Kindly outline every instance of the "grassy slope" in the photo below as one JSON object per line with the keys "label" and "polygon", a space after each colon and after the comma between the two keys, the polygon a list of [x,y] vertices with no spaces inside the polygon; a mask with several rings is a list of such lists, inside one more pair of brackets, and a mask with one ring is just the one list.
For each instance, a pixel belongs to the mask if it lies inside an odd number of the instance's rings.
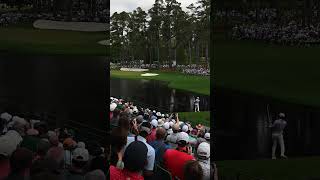
{"label": "grassy slope", "polygon": [[206,95],[210,95],[210,78],[208,77],[202,77],[198,76],[186,75],[181,73],[169,72],[165,72],[153,71],[153,73],[158,73],[159,75],[158,76],[148,77],[143,77],[140,75],[144,73],[138,72],[128,72],[118,71],[112,70],[110,73],[111,77],[130,79],[151,79],[156,80],[165,81],[169,83],[168,86],[171,88],[179,89],[188,91],[192,92]]}
{"label": "grassy slope", "polygon": [[314,177],[320,178],[320,172],[318,166],[320,159],[320,157],[309,157],[307,158],[302,158],[283,160],[248,160],[226,161],[216,162],[218,168],[219,176],[235,176],[236,172],[240,172],[248,174],[240,176],[240,179],[252,179],[248,176],[259,178],[266,180],[305,180],[308,178],[316,178]]}
{"label": "grassy slope", "polygon": [[215,85],[222,87],[269,96],[282,99],[291,102],[317,106],[320,106],[320,98],[319,94],[320,90],[320,86],[319,82],[320,78],[320,74],[319,70],[320,64],[320,47],[310,48],[283,47],[272,45],[268,45],[256,42],[251,42],[227,41],[219,38],[215,38],[214,47],[214,64],[216,77],[215,80]]}
{"label": "grassy slope", "polygon": [[194,126],[200,123],[206,126],[210,127],[210,112],[208,111],[204,112],[179,112],[179,118],[180,120],[185,122],[186,121],[190,121],[190,123]]}
{"label": "grassy slope", "polygon": [[62,54],[67,55],[106,55],[106,47],[101,45],[97,44],[97,42],[106,38],[105,34],[100,32],[99,33],[77,32],[72,31],[50,30],[45,30],[35,29],[30,26],[32,25],[24,25],[20,26],[0,28],[0,52],[5,52],[23,54],[47,54],[58,55]]}

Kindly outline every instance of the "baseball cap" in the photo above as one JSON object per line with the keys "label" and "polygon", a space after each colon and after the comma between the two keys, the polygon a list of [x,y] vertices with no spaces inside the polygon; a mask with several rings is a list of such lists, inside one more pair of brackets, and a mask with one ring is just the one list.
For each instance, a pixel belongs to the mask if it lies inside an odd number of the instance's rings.
{"label": "baseball cap", "polygon": [[159,121],[158,119],[158,127],[162,127],[164,125],[164,121],[160,119]]}
{"label": "baseball cap", "polygon": [[180,132],[177,137],[177,142],[181,141],[185,141],[187,144],[189,141],[189,135],[188,134],[184,132]]}
{"label": "baseball cap", "polygon": [[2,119],[7,120],[5,121],[10,121],[12,119],[12,115],[8,114],[10,113],[5,112],[1,114],[0,117]]}
{"label": "baseball cap", "polygon": [[283,113],[279,113],[279,117],[282,118],[286,117],[285,116],[285,114]]}
{"label": "baseball cap", "polygon": [[189,128],[188,127],[187,125],[183,125],[182,130],[183,132],[187,132]]}
{"label": "baseball cap", "polygon": [[124,153],[123,161],[124,163],[125,168],[131,171],[137,172],[138,171],[143,169],[145,164],[145,162],[147,159],[147,155],[148,149],[146,145],[142,142],[138,141],[134,141],[128,145]]}
{"label": "baseball cap", "polygon": [[151,125],[154,127],[152,128],[156,128],[158,125],[158,121],[155,119],[154,118],[151,122]]}
{"label": "baseball cap", "polygon": [[200,143],[197,149],[197,154],[199,157],[203,157],[208,158],[210,157],[210,144],[206,143],[208,142],[203,142],[201,143]]}
{"label": "baseball cap", "polygon": [[163,125],[163,126],[167,131],[170,127],[170,123],[169,122],[165,122]]}
{"label": "baseball cap", "polygon": [[160,117],[162,115],[160,114],[162,113],[158,112],[157,111],[156,116]]}
{"label": "baseball cap", "polygon": [[210,140],[210,133],[205,133],[204,137],[206,140]]}
{"label": "baseball cap", "polygon": [[76,148],[73,152],[72,157],[74,160],[81,161],[88,161],[89,159],[89,153],[87,149],[81,148]]}
{"label": "baseball cap", "polygon": [[117,104],[115,103],[111,103],[110,106],[110,111],[113,112],[117,106]]}

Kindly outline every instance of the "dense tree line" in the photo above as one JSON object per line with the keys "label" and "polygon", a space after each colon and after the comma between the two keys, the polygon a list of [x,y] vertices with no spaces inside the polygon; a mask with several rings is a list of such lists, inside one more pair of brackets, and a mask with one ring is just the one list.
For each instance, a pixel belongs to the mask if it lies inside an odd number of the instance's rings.
{"label": "dense tree line", "polygon": [[199,0],[194,4],[190,4],[185,12],[181,7],[181,4],[175,0],[155,0],[153,7],[146,12],[139,7],[131,12],[116,12],[111,16],[110,23],[111,60],[115,62],[138,60],[144,60],[144,63],[168,63],[171,65],[174,60],[180,64],[202,63],[209,62],[209,42],[210,0]]}

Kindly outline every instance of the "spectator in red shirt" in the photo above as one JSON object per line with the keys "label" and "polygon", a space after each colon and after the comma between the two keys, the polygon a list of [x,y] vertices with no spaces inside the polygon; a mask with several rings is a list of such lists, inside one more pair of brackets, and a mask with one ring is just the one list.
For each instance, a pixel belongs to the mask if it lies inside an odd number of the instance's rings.
{"label": "spectator in red shirt", "polygon": [[184,166],[186,162],[190,160],[194,160],[194,158],[191,154],[191,148],[188,143],[189,138],[188,134],[184,132],[180,132],[178,135],[177,140],[178,145],[177,149],[170,149],[166,150],[166,151],[163,158],[164,158],[164,164],[167,170],[171,173],[173,178],[176,177],[180,179],[180,180],[184,180],[183,173],[184,175]]}
{"label": "spectator in red shirt", "polygon": [[112,165],[110,167],[110,180],[128,180],[126,179],[135,180],[144,180],[144,177],[141,175],[145,165],[147,161],[147,155],[148,149],[146,145],[142,142],[140,141],[134,141],[128,145],[125,151],[123,159],[124,165],[124,169],[119,169]]}
{"label": "spectator in red shirt", "polygon": [[147,138],[147,143],[150,143],[156,140],[156,130],[158,126],[158,121],[155,119],[154,118],[151,122],[152,127],[152,131],[151,132],[147,137],[146,140]]}

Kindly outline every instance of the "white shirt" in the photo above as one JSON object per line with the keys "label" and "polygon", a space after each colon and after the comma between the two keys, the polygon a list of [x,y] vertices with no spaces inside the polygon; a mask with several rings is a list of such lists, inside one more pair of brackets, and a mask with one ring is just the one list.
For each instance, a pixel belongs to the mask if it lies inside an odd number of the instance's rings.
{"label": "white shirt", "polygon": [[[137,140],[142,142],[146,145],[148,149],[147,156],[147,163],[144,168],[146,170],[153,171],[154,167],[155,159],[155,152],[154,148],[147,143],[146,139],[141,136],[137,136]],[[130,143],[135,141],[135,137],[127,137],[127,143],[125,147],[126,148]]]}
{"label": "white shirt", "polygon": [[288,123],[284,120],[280,119],[277,120],[276,119],[272,125],[273,131],[272,129],[272,134],[282,134],[284,129],[285,129],[285,128],[287,124]]}

